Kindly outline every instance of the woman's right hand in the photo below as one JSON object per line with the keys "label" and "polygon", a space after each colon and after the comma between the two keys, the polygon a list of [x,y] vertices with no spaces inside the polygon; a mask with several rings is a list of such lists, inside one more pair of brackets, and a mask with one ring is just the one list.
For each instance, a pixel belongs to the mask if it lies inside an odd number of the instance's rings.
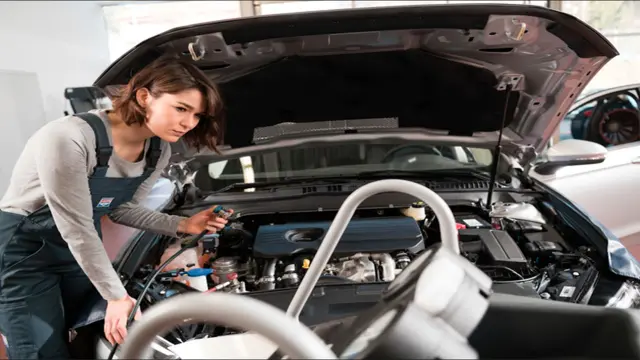
{"label": "woman's right hand", "polygon": [[[104,333],[108,341],[113,345],[116,343],[122,344],[127,334],[127,320],[135,304],[135,300],[128,295],[121,299],[108,301],[104,324]],[[135,320],[139,319],[141,315],[141,312],[139,308],[136,312]]]}

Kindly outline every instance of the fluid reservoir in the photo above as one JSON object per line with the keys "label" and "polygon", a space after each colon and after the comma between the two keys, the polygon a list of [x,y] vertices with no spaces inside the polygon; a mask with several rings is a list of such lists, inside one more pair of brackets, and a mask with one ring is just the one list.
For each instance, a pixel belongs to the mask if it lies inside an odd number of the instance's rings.
{"label": "fluid reservoir", "polygon": [[426,217],[425,203],[421,201],[420,201],[413,203],[410,207],[402,209],[401,211],[403,215],[414,218],[417,221],[423,221]]}
{"label": "fluid reservoir", "polygon": [[[199,267],[199,248],[193,248],[185,251],[169,263],[165,269],[165,271],[169,271],[179,269],[183,269],[187,270],[191,268]],[[192,277],[184,275],[180,275],[175,279],[190,286],[200,291],[204,291],[208,290],[207,277],[203,276]],[[162,263],[177,252],[181,248],[180,243],[176,243],[169,246],[164,252],[159,263]],[[190,267],[189,265],[195,265]]]}

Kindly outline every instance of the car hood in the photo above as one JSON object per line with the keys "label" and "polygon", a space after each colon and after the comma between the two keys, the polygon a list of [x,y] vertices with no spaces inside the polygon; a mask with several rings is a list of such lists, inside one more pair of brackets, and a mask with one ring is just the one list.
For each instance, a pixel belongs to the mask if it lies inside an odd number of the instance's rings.
{"label": "car hood", "polygon": [[581,21],[567,14],[540,7],[520,5],[455,4],[359,9],[251,17],[192,25],[173,29],[144,41],[122,56],[100,75],[94,84],[107,92],[127,82],[132,74],[162,54],[171,54],[191,60],[219,84],[225,101],[226,120],[220,142],[231,148],[225,155],[233,155],[324,140],[338,141],[364,137],[405,137],[409,140],[429,140],[488,147],[495,145],[501,128],[506,151],[518,152],[542,149],[574,100],[601,68],[619,53],[602,35]]}

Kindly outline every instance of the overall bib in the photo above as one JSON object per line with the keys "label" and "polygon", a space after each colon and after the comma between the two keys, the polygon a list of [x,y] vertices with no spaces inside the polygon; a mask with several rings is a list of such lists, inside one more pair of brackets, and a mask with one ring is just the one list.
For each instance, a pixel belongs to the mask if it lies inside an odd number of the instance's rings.
{"label": "overall bib", "polygon": [[[58,231],[49,208],[45,205],[27,216],[0,211],[0,332],[7,338],[9,359],[23,359],[68,358],[69,329],[76,323],[88,320],[79,318],[81,309],[92,299],[101,298],[96,290],[76,261]],[[102,119],[93,114],[85,113],[75,115],[89,123],[96,137],[97,164],[92,175],[88,179],[92,199],[94,224],[101,238],[100,218],[121,204],[130,201],[138,188],[154,170],[160,155],[160,138],[152,138],[147,152],[145,170],[141,176],[128,178],[106,178],[112,147]],[[101,317],[90,321],[103,320],[104,312]],[[102,309],[107,305],[103,300]]]}

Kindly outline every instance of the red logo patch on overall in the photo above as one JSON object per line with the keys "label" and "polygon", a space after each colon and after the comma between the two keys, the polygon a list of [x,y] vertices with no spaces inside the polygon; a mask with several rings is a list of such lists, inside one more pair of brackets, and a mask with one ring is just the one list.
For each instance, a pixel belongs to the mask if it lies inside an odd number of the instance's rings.
{"label": "red logo patch on overall", "polygon": [[114,199],[113,197],[106,197],[100,199],[96,207],[99,208],[108,208]]}

